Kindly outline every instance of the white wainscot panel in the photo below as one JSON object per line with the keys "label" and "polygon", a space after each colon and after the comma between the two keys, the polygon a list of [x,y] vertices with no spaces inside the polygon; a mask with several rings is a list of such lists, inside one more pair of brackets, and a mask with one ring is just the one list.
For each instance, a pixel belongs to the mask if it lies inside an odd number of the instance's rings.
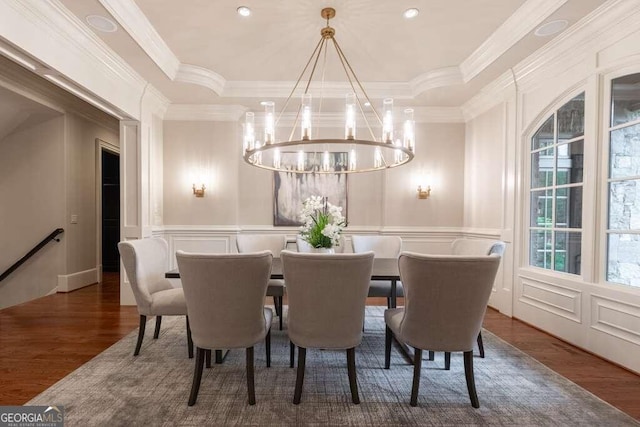
{"label": "white wainscot panel", "polygon": [[172,269],[177,267],[175,256],[176,251],[181,250],[186,252],[207,253],[230,253],[230,236],[224,236],[217,237],[205,236],[201,237],[195,236],[171,236],[169,243],[169,248],[171,255],[171,267]]}
{"label": "white wainscot panel", "polygon": [[591,295],[591,327],[596,330],[630,342],[640,346],[640,306],[627,303],[621,301],[598,295]]}
{"label": "white wainscot panel", "polygon": [[545,311],[579,323],[581,323],[581,291],[556,284],[525,279],[521,279],[522,287],[521,292],[520,301]]}

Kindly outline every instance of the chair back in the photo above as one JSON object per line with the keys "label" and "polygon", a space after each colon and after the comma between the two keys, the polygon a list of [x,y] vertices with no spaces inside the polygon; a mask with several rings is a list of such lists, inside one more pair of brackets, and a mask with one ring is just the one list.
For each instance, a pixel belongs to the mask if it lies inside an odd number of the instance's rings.
{"label": "chair back", "polygon": [[274,258],[280,258],[280,252],[285,249],[287,241],[286,240],[286,236],[281,234],[274,235],[262,234],[241,234],[236,237],[236,245],[238,253],[256,252],[261,251],[268,250],[272,252]]}
{"label": "chair back", "polygon": [[176,256],[183,286],[193,341],[199,348],[214,349],[248,348],[261,339],[269,325],[265,326],[264,303],[273,257],[270,251],[240,254],[200,254],[177,251]]}
{"label": "chair back", "polygon": [[352,239],[353,253],[359,253],[373,251],[376,258],[397,258],[400,254],[402,250],[402,239],[398,236],[376,236],[354,235],[353,234]]}
{"label": "chair back", "polygon": [[298,346],[306,348],[347,349],[357,346],[361,340],[365,306],[374,258],[373,252],[358,254],[311,254],[294,252],[284,250],[281,255],[289,302],[288,321],[289,336],[292,342]]}
{"label": "chair back", "polygon": [[451,248],[452,248],[451,252],[453,255],[470,256],[490,255],[495,254],[501,256],[504,254],[505,247],[505,243],[501,241],[491,240],[469,239],[463,238],[461,239],[457,239],[452,242]]}
{"label": "chair back", "polygon": [[415,347],[435,351],[471,351],[481,327],[489,297],[500,261],[500,256],[457,256],[445,255],[435,256],[404,252],[399,256],[399,270],[405,293],[405,313],[400,328],[402,340]]}
{"label": "chair back", "polygon": [[163,238],[149,238],[137,240],[124,241],[118,243],[119,252],[137,304],[138,310],[141,315],[151,315],[152,294],[159,291],[174,288],[164,276],[168,268],[168,244]]}

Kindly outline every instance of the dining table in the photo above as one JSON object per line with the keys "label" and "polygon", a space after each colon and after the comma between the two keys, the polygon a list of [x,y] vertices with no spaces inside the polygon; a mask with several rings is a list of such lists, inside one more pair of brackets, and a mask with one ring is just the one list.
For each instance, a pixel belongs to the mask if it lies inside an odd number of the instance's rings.
{"label": "dining table", "polygon": [[[391,283],[390,303],[391,308],[397,308],[397,284],[400,280],[400,276],[397,258],[374,258],[371,276],[371,280],[388,281]],[[281,258],[273,258],[270,279],[284,279],[282,264]],[[398,342],[401,352],[409,362],[413,363],[413,353],[409,347],[402,343]],[[171,279],[180,279],[180,274],[178,269],[174,269],[165,273],[165,277]],[[222,363],[227,353],[220,350],[215,350],[215,363]],[[432,361],[432,353],[430,352],[429,357]]]}

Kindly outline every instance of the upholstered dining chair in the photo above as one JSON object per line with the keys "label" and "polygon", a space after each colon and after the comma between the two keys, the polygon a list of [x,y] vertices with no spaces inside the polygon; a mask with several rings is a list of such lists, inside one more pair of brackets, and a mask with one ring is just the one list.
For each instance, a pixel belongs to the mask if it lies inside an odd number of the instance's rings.
{"label": "upholstered dining chair", "polygon": [[373,264],[374,252],[358,254],[312,254],[293,252],[284,250],[281,255],[289,302],[288,328],[291,350],[291,368],[293,364],[295,346],[298,346],[298,364],[293,404],[300,404],[304,379],[307,348],[316,348],[338,350],[346,350],[349,382],[353,403],[359,404],[355,363],[355,347],[361,343],[366,297]]}
{"label": "upholstered dining chair", "polygon": [[[402,239],[398,236],[380,236],[358,235],[353,235],[351,239],[354,253],[360,253],[368,251],[373,251],[376,258],[398,258],[402,249]],[[387,308],[393,308],[392,293],[392,285],[390,281],[374,280],[370,282],[368,297],[387,297]],[[396,296],[404,297],[402,283],[398,282],[396,285]]]}
{"label": "upholstered dining chair", "polygon": [[[285,249],[287,242],[286,235],[279,234],[275,235],[247,234],[241,234],[236,237],[236,245],[239,253],[254,252],[266,250],[270,250],[275,258],[279,258],[281,251]],[[279,329],[283,330],[283,298],[285,291],[285,284],[284,280],[272,279],[269,282],[266,295],[273,297],[276,314],[279,318]]]}
{"label": "upholstered dining chair", "polygon": [[[503,241],[460,238],[453,241],[451,247],[451,253],[454,255],[468,255],[473,256],[490,255],[495,254],[502,257],[504,253],[506,245]],[[485,358],[485,352],[483,344],[481,330],[477,337],[477,341],[480,358]],[[445,353],[445,369],[449,369],[450,365],[449,364],[450,356]]]}
{"label": "upholstered dining chair", "polygon": [[183,286],[186,303],[189,314],[193,341],[196,347],[196,355],[193,382],[188,405],[193,406],[197,400],[206,353],[216,349],[228,349],[245,348],[248,401],[250,405],[255,404],[254,371],[254,345],[265,339],[267,368],[270,366],[270,329],[272,318],[272,311],[264,305],[273,256],[270,251],[239,254],[197,254],[178,251],[176,256]]}
{"label": "upholstered dining chair", "polygon": [[[149,238],[119,242],[118,247],[135,299],[140,319],[137,343],[134,352],[134,357],[139,354],[143,340],[148,316],[156,316],[155,330],[153,338],[157,340],[160,330],[162,316],[180,315],[187,316],[187,309],[182,288],[173,286],[164,276],[168,268],[168,246],[165,240],[161,238]],[[189,318],[186,316],[186,322],[189,358],[193,358],[193,346],[190,335]]]}
{"label": "upholstered dining chair", "polygon": [[422,353],[424,349],[447,352],[463,352],[466,383],[472,406],[478,409],[479,403],[476,391],[473,370],[473,348],[475,339],[481,328],[486,308],[500,260],[498,255],[474,257],[446,255],[436,256],[404,252],[399,256],[399,272],[405,288],[405,307],[385,310],[386,333],[385,346],[385,370],[390,368],[391,341],[394,335],[400,341],[415,348],[413,384],[410,402],[410,406],[416,406],[420,380]]}

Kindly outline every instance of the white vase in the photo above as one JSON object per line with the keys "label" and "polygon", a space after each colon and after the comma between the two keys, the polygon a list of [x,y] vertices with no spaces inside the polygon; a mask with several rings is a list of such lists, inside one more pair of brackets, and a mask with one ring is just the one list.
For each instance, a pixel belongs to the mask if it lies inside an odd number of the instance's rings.
{"label": "white vase", "polygon": [[330,254],[334,254],[335,252],[334,248],[313,248],[313,252],[316,253]]}

